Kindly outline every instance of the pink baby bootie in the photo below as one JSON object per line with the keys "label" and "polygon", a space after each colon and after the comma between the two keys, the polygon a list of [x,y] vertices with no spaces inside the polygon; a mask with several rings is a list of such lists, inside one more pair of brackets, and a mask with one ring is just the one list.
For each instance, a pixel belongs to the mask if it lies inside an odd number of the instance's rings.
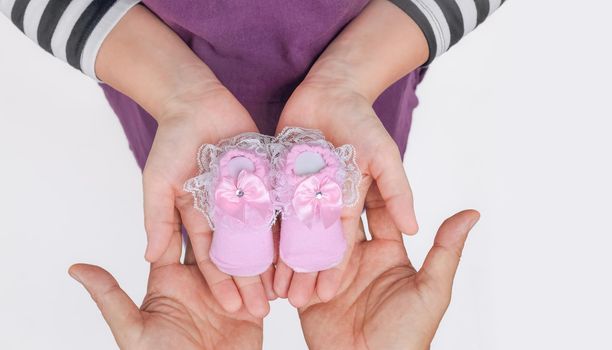
{"label": "pink baby bootie", "polygon": [[217,145],[202,145],[198,155],[199,171],[200,175],[186,182],[184,189],[194,195],[195,207],[205,215],[214,231],[210,251],[210,258],[221,271],[234,276],[256,276],[266,271],[272,264],[274,257],[274,246],[271,228],[275,221],[276,213],[271,195],[270,164],[267,145],[273,138],[255,133],[247,133],[222,141]]}
{"label": "pink baby bootie", "polygon": [[340,218],[343,206],[353,206],[358,200],[358,187],[361,175],[355,160],[354,148],[349,144],[336,148],[326,140],[320,131],[298,128],[285,128],[270,147],[274,173],[274,197],[282,211],[279,251],[280,258],[296,272],[313,272],[325,270],[337,265],[342,261],[347,246]]}

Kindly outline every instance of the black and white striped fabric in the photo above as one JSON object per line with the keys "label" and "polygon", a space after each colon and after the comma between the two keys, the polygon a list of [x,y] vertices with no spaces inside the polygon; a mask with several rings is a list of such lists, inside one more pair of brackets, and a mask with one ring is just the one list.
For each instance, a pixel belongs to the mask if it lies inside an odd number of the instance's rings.
{"label": "black and white striped fabric", "polygon": [[44,49],[95,79],[95,62],[97,54],[103,41],[111,30],[129,9],[140,1],[134,0],[0,0],[0,11],[10,18],[15,25],[31,39]]}
{"label": "black and white striped fabric", "polygon": [[[30,38],[44,49],[95,79],[95,60],[103,40],[122,17],[131,7],[140,2],[139,0],[0,0],[0,11],[10,18],[14,24]],[[506,0],[390,0],[411,17],[423,31],[428,42],[430,54],[427,64],[446,51],[481,23]]]}
{"label": "black and white striped fabric", "polygon": [[426,65],[445,52],[463,37],[473,30],[479,25],[490,15],[506,1],[504,0],[389,0],[409,15],[421,29],[425,35],[429,46],[430,57]]}

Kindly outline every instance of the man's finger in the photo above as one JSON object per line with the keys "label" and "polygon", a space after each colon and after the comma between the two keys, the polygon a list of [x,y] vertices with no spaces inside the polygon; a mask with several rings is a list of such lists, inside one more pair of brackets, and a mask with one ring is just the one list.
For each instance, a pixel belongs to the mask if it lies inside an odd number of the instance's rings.
{"label": "man's finger", "polygon": [[412,192],[406,174],[401,156],[396,144],[391,140],[383,144],[382,148],[370,162],[369,168],[387,208],[388,212],[396,226],[403,232],[407,234],[415,234],[418,230],[414,209]]}
{"label": "man's finger", "polygon": [[175,196],[172,187],[157,179],[145,173],[143,177],[144,207],[145,228],[147,233],[148,244],[145,255],[145,259],[150,262],[155,262],[163,255],[167,248],[173,233],[179,220],[175,214],[174,203]]}
{"label": "man's finger", "polygon": [[479,213],[474,210],[467,210],[459,213],[446,220],[441,226],[435,238],[434,244],[429,252],[419,273],[423,276],[423,280],[428,284],[443,292],[450,293],[454,277],[458,266],[465,242],[469,232],[479,219]]}
{"label": "man's finger", "polygon": [[129,297],[119,286],[116,280],[108,272],[101,268],[96,266],[84,264],[75,264],[69,270],[69,274],[76,280],[84,286],[96,303],[112,332],[117,342],[121,348],[127,348],[132,338],[139,335],[141,330],[143,321],[140,312],[138,308]]}

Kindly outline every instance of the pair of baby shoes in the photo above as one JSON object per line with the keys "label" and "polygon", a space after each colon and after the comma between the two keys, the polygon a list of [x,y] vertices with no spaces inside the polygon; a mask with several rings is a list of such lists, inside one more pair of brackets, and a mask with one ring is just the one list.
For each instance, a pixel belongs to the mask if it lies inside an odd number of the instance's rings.
{"label": "pair of baby shoes", "polygon": [[254,276],[265,272],[273,263],[275,251],[272,230],[278,211],[282,215],[279,250],[281,260],[296,272],[314,272],[331,268],[342,261],[346,248],[346,243],[340,218],[342,207],[355,205],[358,198],[358,186],[361,175],[355,160],[355,150],[350,144],[336,148],[326,140],[321,132],[302,128],[287,128],[276,138],[254,133],[245,133],[223,141],[216,145],[204,144],[198,153],[199,175],[185,183],[185,189],[194,195],[195,207],[205,215],[214,231],[210,251],[210,258],[220,270],[234,276]]}

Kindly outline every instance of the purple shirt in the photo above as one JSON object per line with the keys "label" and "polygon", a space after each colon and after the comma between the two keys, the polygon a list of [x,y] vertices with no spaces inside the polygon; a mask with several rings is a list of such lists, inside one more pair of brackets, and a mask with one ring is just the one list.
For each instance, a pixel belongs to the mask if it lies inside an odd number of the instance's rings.
{"label": "purple shirt", "polygon": [[[251,2],[231,0],[217,1],[173,0],[145,0],[144,4],[173,29],[212,70],[220,80],[248,110],[262,133],[273,135],[284,104],[317,58],[344,26],[357,16],[366,4],[367,0],[270,0]],[[418,102],[414,90],[423,77],[424,70],[419,69],[388,88],[375,102],[374,108],[387,130],[395,140],[403,154],[406,148],[412,113]],[[142,169],[150,150],[157,125],[152,117],[128,97],[106,85],[102,85],[107,99],[120,120],[139,165]]]}

